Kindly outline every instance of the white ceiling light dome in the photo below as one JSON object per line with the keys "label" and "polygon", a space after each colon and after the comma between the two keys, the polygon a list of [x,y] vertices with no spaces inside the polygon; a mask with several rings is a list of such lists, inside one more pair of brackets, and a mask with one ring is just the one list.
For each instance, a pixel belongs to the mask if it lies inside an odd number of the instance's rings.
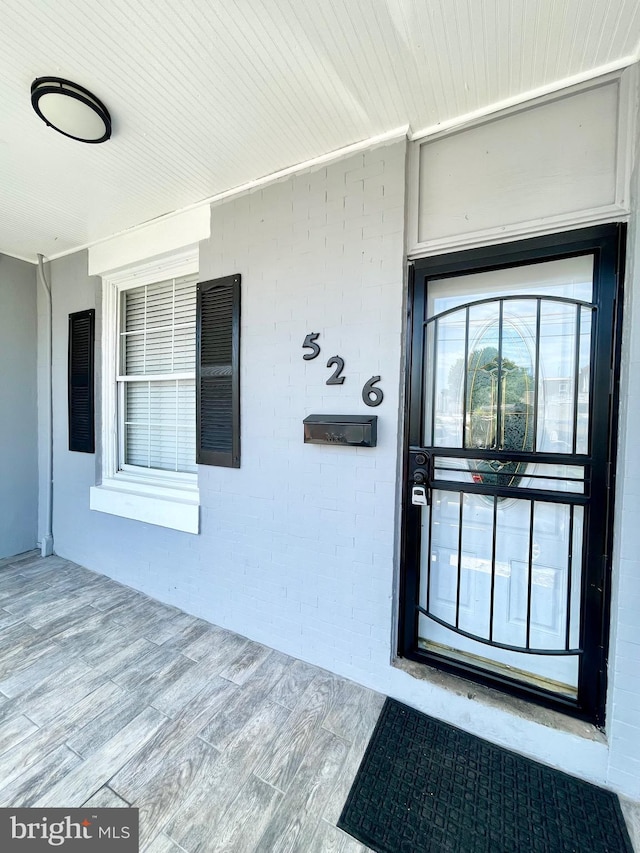
{"label": "white ceiling light dome", "polygon": [[31,86],[31,102],[36,113],[46,124],[69,138],[88,143],[100,143],[108,140],[111,135],[111,117],[105,105],[87,89],[73,82],[57,77],[41,77],[35,79]]}

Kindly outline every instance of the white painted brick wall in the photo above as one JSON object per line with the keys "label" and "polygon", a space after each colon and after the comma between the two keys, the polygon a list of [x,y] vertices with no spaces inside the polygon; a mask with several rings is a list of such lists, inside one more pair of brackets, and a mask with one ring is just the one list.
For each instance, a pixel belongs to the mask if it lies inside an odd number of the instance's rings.
{"label": "white painted brick wall", "polygon": [[[97,459],[66,450],[66,321],[68,312],[100,305],[95,282],[87,278],[85,252],[53,263],[55,319],[55,542],[59,553],[221,625],[352,678],[478,734],[571,772],[639,797],[640,732],[638,728],[640,681],[638,624],[640,529],[640,456],[632,426],[640,417],[639,334],[628,362],[621,467],[625,473],[618,514],[625,517],[616,545],[615,630],[611,651],[611,685],[606,745],[546,727],[469,698],[464,690],[451,692],[391,667],[397,484],[398,413],[401,364],[405,145],[397,142],[276,184],[212,208],[212,238],[201,246],[201,279],[236,273],[242,274],[242,468],[200,467],[201,534],[197,537],[88,510],[89,487],[95,483]],[[379,441],[376,449],[304,445],[301,422],[308,413],[366,413],[379,415]],[[360,397],[364,381],[379,373],[386,399],[378,409],[366,409]],[[326,386],[328,357],[338,354],[345,359],[344,386]],[[307,332],[320,332],[321,356],[304,362],[301,345]],[[626,353],[631,352],[628,315]]]}
{"label": "white painted brick wall", "polygon": [[[56,551],[202,616],[334,670],[345,664],[374,678],[377,666],[389,664],[391,635],[398,413],[402,316],[405,144],[397,142],[282,182],[212,209],[212,239],[201,247],[201,279],[237,272],[242,273],[242,467],[238,470],[200,467],[201,534],[197,537],[89,511],[86,496],[96,477],[95,458],[67,452],[65,404],[66,317],[70,311],[100,306],[96,282],[87,279],[85,253],[54,262],[52,273],[55,295]],[[379,417],[379,441],[376,449],[311,446],[302,442],[302,418],[311,413],[376,413]],[[380,373],[385,402],[375,410],[365,407],[360,396],[364,381]],[[327,386],[327,358],[338,353],[345,359],[343,386]],[[310,362],[303,361],[302,341],[309,331],[320,331],[321,356]]]}
{"label": "white painted brick wall", "polygon": [[[220,523],[225,523],[225,541],[232,535],[235,545],[226,563],[215,566],[232,589],[239,569],[243,575],[225,624],[331,668],[353,661],[374,670],[369,644],[375,631],[385,636],[388,665],[392,612],[390,594],[393,576],[398,394],[401,355],[405,144],[395,144],[358,155],[335,165],[291,179],[212,209],[212,240],[201,248],[201,278],[212,278],[234,272],[242,273],[242,467],[238,472],[202,467],[199,481],[207,502],[202,521],[202,552],[220,541]],[[302,419],[309,413],[375,413],[380,417],[377,449],[307,446],[302,442]],[[363,383],[379,373],[386,399],[375,411],[365,407],[360,396]],[[188,606],[219,615],[215,589],[205,606],[201,579],[196,576]],[[345,358],[344,385],[327,387],[327,359],[337,354]],[[316,360],[304,361],[301,346],[307,332],[320,332],[321,354]],[[385,590],[382,606],[361,596],[374,585]],[[379,525],[377,512],[388,516],[389,525]]]}

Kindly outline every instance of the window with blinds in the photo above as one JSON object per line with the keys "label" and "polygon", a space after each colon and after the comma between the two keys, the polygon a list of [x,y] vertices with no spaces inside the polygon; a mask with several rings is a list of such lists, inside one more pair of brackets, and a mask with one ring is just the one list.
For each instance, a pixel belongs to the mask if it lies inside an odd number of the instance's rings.
{"label": "window with blinds", "polygon": [[120,426],[119,435],[119,451],[120,467],[126,470],[126,466],[189,473],[197,471],[195,446],[196,418],[195,368],[196,290],[197,274],[122,290],[120,294],[118,401]]}

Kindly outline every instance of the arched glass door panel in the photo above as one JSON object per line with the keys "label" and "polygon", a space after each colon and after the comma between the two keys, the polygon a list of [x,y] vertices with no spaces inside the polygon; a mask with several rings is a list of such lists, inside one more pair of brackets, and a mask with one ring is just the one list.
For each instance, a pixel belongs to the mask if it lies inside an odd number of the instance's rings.
{"label": "arched glass door panel", "polygon": [[[610,440],[611,382],[615,288],[615,245],[606,253],[597,239],[572,253],[547,248],[536,256],[477,270],[454,258],[425,261],[415,280],[411,358],[409,443],[403,557],[404,588],[403,639],[405,653],[480,674],[581,708],[594,703],[594,686],[586,687],[588,660],[593,662],[595,641],[589,621],[593,580],[602,573],[602,556],[606,551],[607,509],[596,486],[607,482]],[[439,272],[449,265],[453,274],[430,274],[429,267]]]}

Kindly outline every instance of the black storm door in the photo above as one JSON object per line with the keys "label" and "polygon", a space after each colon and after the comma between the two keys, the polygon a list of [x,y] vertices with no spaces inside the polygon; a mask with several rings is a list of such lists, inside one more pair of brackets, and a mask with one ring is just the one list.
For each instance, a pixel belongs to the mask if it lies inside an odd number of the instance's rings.
{"label": "black storm door", "polygon": [[411,270],[407,430],[405,456],[400,637],[400,654],[554,705],[601,724],[604,711],[617,375],[618,301],[622,226],[610,225],[418,261]]}

